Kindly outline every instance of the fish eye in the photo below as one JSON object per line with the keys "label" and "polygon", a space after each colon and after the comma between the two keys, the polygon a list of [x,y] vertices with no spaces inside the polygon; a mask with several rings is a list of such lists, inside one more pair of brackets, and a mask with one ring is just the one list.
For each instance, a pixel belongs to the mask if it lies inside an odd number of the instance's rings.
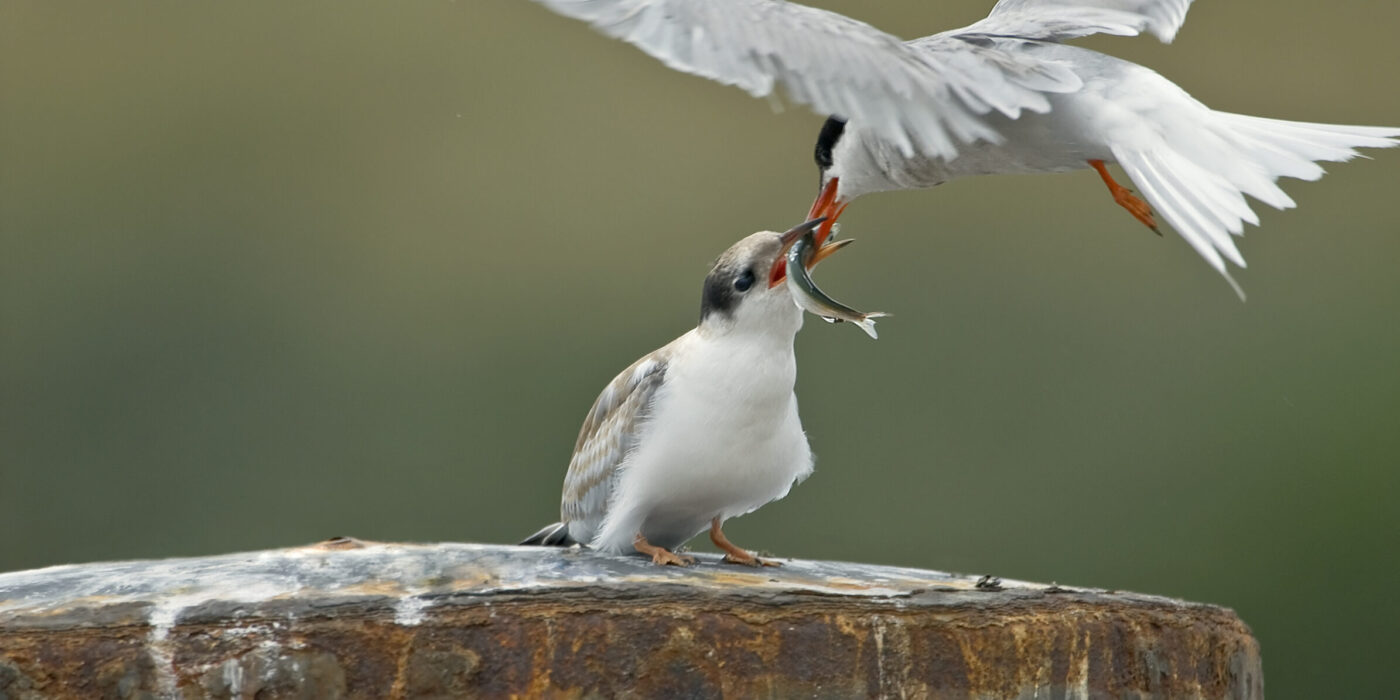
{"label": "fish eye", "polygon": [[740,292],[745,292],[750,289],[755,279],[755,275],[752,268],[744,271],[741,275],[736,278],[733,284],[735,289]]}

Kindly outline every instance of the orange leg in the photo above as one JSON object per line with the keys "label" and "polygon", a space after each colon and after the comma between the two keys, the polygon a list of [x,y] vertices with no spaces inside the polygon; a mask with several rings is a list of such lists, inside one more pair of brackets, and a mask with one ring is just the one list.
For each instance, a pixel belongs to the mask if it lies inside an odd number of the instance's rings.
{"label": "orange leg", "polygon": [[1117,183],[1111,176],[1102,160],[1088,160],[1087,162],[1097,171],[1109,189],[1116,203],[1123,207],[1138,220],[1158,234],[1161,235],[1150,207],[1146,202],[1136,196],[1128,189]]}
{"label": "orange leg", "polygon": [[710,536],[713,543],[726,552],[724,562],[753,566],[781,566],[780,562],[761,559],[730,542],[722,532],[720,519],[716,517],[712,521]]}
{"label": "orange leg", "polygon": [[695,559],[689,556],[676,554],[663,547],[650,544],[640,532],[634,537],[634,546],[636,550],[651,557],[654,564],[665,565],[687,566],[694,563]]}

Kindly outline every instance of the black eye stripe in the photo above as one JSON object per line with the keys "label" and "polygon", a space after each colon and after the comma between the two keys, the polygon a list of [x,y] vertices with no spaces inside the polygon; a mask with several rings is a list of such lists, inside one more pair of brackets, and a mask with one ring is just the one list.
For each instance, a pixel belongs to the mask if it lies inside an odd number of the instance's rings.
{"label": "black eye stripe", "polygon": [[755,279],[755,275],[752,269],[744,271],[741,275],[736,278],[733,284],[735,289],[740,292],[744,292],[750,289]]}
{"label": "black eye stripe", "polygon": [[[759,266],[749,259],[742,261],[718,262],[705,279],[701,308],[701,321],[716,313],[729,316],[759,278]],[[750,265],[747,269],[740,268],[739,265]]]}

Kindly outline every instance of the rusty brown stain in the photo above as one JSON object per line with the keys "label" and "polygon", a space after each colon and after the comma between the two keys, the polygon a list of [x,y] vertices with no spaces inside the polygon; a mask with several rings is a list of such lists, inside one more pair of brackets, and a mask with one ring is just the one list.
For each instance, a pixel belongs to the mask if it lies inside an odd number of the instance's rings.
{"label": "rusty brown stain", "polygon": [[[217,557],[228,579],[209,577],[202,589],[178,575],[180,565],[159,564],[145,589],[113,595],[105,582],[147,572],[147,563],[104,564],[59,586],[48,573],[10,575],[9,600],[0,600],[0,697],[149,697],[176,694],[191,698],[391,697],[901,697],[1062,695],[1080,688],[1095,696],[1263,697],[1259,650],[1247,627],[1230,610],[1151,597],[1006,582],[1004,591],[971,591],[974,577],[807,561],[769,572],[702,566],[681,575],[595,554],[465,546],[422,547],[335,540],[310,547],[260,554],[250,580],[244,556]],[[265,586],[241,601],[234,583],[248,580]]]}
{"label": "rusty brown stain", "polygon": [[[490,604],[435,605],[417,627],[393,624],[391,609],[367,607],[298,620],[243,618],[237,624],[178,624],[168,632],[175,686],[189,698],[230,697],[230,678],[242,678],[242,690],[263,697],[301,697],[309,683],[329,697],[517,696],[524,697],[781,697],[795,695],[834,697],[965,694],[1011,697],[1037,687],[1060,692],[1086,682],[1091,695],[1143,694],[1212,697],[1263,697],[1257,646],[1246,627],[1231,612],[1215,608],[1091,601],[1063,595],[1042,597],[1036,604],[893,608],[859,600],[795,599],[776,605],[708,598],[605,600],[502,595]],[[0,694],[54,697],[130,696],[159,688],[153,661],[146,647],[149,627],[131,625],[93,629],[0,631]]]}

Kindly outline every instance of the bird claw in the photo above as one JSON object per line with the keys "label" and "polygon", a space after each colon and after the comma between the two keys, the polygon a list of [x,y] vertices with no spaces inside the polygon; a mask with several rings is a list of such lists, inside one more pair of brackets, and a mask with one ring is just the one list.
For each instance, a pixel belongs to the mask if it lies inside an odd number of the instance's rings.
{"label": "bird claw", "polygon": [[687,555],[677,554],[663,548],[659,548],[652,553],[652,560],[655,565],[671,565],[685,567],[695,563],[695,558]]}
{"label": "bird claw", "polygon": [[1088,160],[1089,165],[1097,171],[1110,191],[1116,203],[1124,208],[1138,220],[1160,236],[1162,235],[1155,220],[1150,206],[1130,190],[1115,181],[1102,160]]}
{"label": "bird claw", "polygon": [[671,565],[684,567],[692,564],[696,561],[694,557],[675,553],[663,547],[649,543],[640,532],[634,537],[634,547],[640,553],[651,556],[654,565]]}
{"label": "bird claw", "polygon": [[748,566],[757,568],[760,567],[777,567],[782,566],[781,562],[767,559],[763,559],[743,551],[743,557],[731,551],[725,555],[722,561],[728,563]]}
{"label": "bird claw", "polygon": [[779,562],[762,559],[735,545],[726,538],[722,531],[722,520],[716,516],[712,521],[710,533],[712,542],[726,553],[723,562],[756,567],[781,566]]}
{"label": "bird claw", "polygon": [[1150,206],[1130,190],[1126,188],[1121,188],[1113,191],[1114,201],[1125,209],[1138,220],[1160,236],[1161,234]]}

